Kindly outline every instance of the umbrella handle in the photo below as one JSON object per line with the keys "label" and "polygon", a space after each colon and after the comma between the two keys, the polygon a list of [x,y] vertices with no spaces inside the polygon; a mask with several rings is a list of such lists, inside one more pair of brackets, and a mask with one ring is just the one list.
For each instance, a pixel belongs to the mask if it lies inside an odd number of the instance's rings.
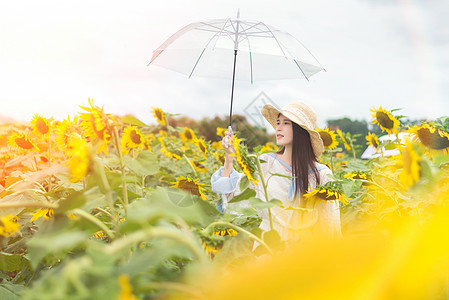
{"label": "umbrella handle", "polygon": [[[225,141],[224,147],[227,148],[229,147],[229,140],[227,137]],[[228,131],[231,132],[232,132],[232,127],[230,126],[228,126]]]}

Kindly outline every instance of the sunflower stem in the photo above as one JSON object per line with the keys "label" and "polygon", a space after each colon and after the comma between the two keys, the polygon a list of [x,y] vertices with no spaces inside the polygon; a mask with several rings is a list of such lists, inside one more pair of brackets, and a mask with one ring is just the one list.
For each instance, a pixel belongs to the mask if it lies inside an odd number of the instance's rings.
{"label": "sunflower stem", "polygon": [[118,228],[118,217],[117,212],[114,207],[114,202],[112,198],[112,191],[111,189],[108,181],[106,175],[103,165],[97,160],[95,160],[96,167],[100,176],[105,190],[106,196],[108,203],[109,208],[114,212],[114,217],[113,219],[114,223],[114,227]]}
{"label": "sunflower stem", "polygon": [[349,138],[352,152],[353,154],[353,158],[356,159],[356,155],[354,147],[352,138]]}
{"label": "sunflower stem", "polygon": [[184,159],[185,158],[192,169],[196,178],[198,177],[197,173],[193,165],[190,160],[189,160],[185,154],[183,154]]}
{"label": "sunflower stem", "polygon": [[21,208],[52,208],[54,209],[59,207],[59,205],[54,203],[38,202],[3,202],[5,203],[0,203],[0,209],[4,209]]}
{"label": "sunflower stem", "polygon": [[333,158],[333,154],[331,151],[330,155],[331,165],[331,170],[333,174],[334,171],[334,163]]}
{"label": "sunflower stem", "polygon": [[[260,161],[259,156],[256,156],[256,163],[258,171],[262,184],[264,191],[265,198],[267,202],[270,201],[268,194],[266,181],[265,183]],[[267,208],[268,210],[269,219],[270,225],[271,230],[273,230],[273,222],[272,217],[271,208]]]}
{"label": "sunflower stem", "polygon": [[82,217],[87,220],[99,227],[102,230],[112,239],[116,238],[115,237],[114,233],[101,221],[97,218],[91,214],[81,209],[77,208],[71,211],[71,213],[72,213],[81,217]]}
{"label": "sunflower stem", "polygon": [[124,209],[125,213],[125,217],[127,217],[128,209],[128,200],[127,185],[125,179],[125,168],[123,160],[123,158],[120,146],[118,134],[116,126],[113,126],[114,140],[114,141],[119,158],[122,180],[123,201]]}
{"label": "sunflower stem", "polygon": [[271,248],[260,238],[248,231],[238,226],[228,222],[220,221],[219,221],[211,223],[203,230],[207,233],[216,226],[225,226],[233,229],[239,232],[241,232],[245,234],[251,238],[252,239],[258,242],[266,248],[270,254],[274,254]]}
{"label": "sunflower stem", "polygon": [[200,262],[206,262],[207,258],[199,244],[192,239],[187,236],[180,230],[170,228],[156,227],[149,227],[151,228],[146,228],[122,237],[122,238],[116,240],[107,246],[105,250],[107,254],[113,254],[123,249],[140,241],[148,240],[148,238],[152,238],[163,237],[170,238],[180,243],[185,245],[196,257]]}

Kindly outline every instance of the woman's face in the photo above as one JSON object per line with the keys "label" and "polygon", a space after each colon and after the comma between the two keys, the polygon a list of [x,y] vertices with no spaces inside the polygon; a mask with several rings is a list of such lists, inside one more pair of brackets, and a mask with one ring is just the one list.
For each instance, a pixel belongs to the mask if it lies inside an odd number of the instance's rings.
{"label": "woman's face", "polygon": [[292,121],[291,121],[287,118],[281,114],[280,114],[277,120],[276,133],[276,141],[277,145],[282,146],[291,146],[293,142],[293,128]]}

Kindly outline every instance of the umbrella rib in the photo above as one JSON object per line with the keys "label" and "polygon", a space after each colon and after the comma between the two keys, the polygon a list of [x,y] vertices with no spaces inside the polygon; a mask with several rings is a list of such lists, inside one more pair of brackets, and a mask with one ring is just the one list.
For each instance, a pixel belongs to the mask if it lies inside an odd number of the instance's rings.
{"label": "umbrella rib", "polygon": [[248,43],[248,47],[250,58],[250,70],[251,80],[251,84],[253,84],[253,77],[252,60],[252,56],[251,45],[250,40],[247,34],[246,29],[245,30],[242,26],[242,38],[239,42],[239,43],[246,39]]}
{"label": "umbrella rib", "polygon": [[[215,37],[219,34],[222,33],[225,27],[229,20],[230,19],[227,19],[224,24],[220,31],[216,32],[216,34],[211,37],[203,49],[200,55],[195,63],[195,64],[188,78],[192,78],[191,77],[197,66],[207,47],[210,43],[214,37]],[[215,45],[212,47],[215,48]],[[212,25],[211,27],[213,27]],[[216,45],[216,42],[215,43]]]}
{"label": "umbrella rib", "polygon": [[271,30],[266,24],[262,23],[269,31],[274,39],[278,45],[281,51],[284,55],[285,58],[287,58],[283,49],[282,48],[282,47],[278,40],[275,36]]}
{"label": "umbrella rib", "polygon": [[204,48],[203,49],[194,66],[188,78],[190,79],[199,62],[199,61],[201,58],[206,48],[206,47]]}
{"label": "umbrella rib", "polygon": [[[203,24],[213,28],[217,30],[210,29],[204,28],[196,28],[196,30],[204,31],[213,32],[219,33],[224,32],[228,34],[232,34],[233,32],[228,30],[224,30],[226,23],[221,28],[216,26],[212,26],[208,24],[204,23],[201,24]],[[220,31],[216,31],[218,30],[219,30]]]}
{"label": "umbrella rib", "polygon": [[301,71],[303,75],[307,80],[308,81],[309,81],[308,77],[307,77],[302,69],[296,60],[297,59],[293,59],[295,63]]}

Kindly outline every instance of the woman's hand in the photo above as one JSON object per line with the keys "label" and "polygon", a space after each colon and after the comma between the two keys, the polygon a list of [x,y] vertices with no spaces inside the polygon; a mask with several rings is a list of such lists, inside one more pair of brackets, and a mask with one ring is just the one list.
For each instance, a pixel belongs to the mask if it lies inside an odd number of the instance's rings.
{"label": "woman's hand", "polygon": [[222,145],[226,153],[227,159],[231,154],[235,153],[235,149],[233,145],[232,144],[233,132],[231,128],[229,128],[226,132],[225,130],[225,135],[222,140]]}

